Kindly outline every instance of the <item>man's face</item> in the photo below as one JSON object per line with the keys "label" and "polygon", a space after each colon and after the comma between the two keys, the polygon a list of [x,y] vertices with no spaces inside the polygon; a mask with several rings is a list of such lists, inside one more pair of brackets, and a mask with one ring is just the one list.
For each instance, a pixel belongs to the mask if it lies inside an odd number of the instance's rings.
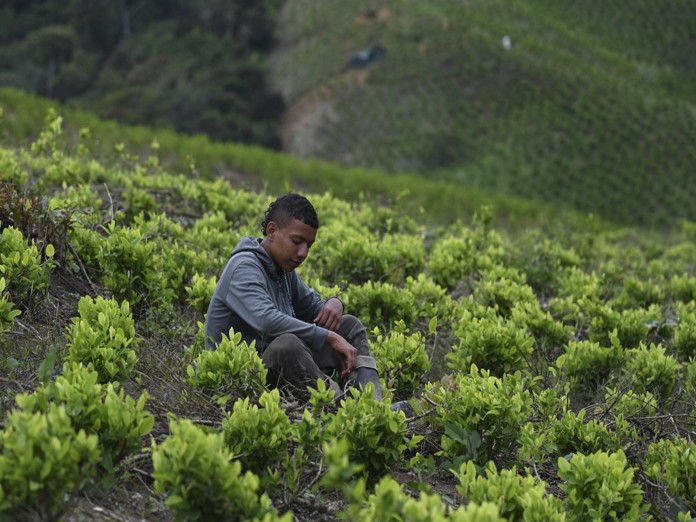
{"label": "man's face", "polygon": [[267,252],[276,264],[285,271],[290,272],[297,268],[307,257],[310,249],[316,239],[317,229],[310,226],[297,219],[293,219],[289,224],[281,228],[274,222],[268,223],[266,230],[267,234],[262,243]]}

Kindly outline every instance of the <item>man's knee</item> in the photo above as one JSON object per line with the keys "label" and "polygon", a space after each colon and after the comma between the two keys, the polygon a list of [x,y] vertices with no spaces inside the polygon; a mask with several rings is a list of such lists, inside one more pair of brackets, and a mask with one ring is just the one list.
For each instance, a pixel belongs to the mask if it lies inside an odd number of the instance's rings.
{"label": "man's knee", "polygon": [[347,341],[357,349],[359,354],[369,356],[370,352],[367,333],[363,324],[358,318],[349,314],[347,314],[342,316],[341,324],[339,328],[339,334],[343,336]]}
{"label": "man's knee", "polygon": [[275,366],[284,361],[295,361],[304,353],[309,352],[309,349],[303,341],[295,335],[290,333],[285,333],[274,339],[265,349],[261,357],[265,363]]}
{"label": "man's knee", "polygon": [[364,328],[362,322],[355,316],[348,314],[344,314],[341,318],[341,326],[345,327],[349,329],[358,328]]}

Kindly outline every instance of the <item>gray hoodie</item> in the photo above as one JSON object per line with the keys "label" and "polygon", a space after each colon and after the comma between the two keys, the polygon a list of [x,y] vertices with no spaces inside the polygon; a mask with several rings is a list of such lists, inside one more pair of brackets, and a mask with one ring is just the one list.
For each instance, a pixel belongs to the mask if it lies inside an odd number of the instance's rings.
{"label": "gray hoodie", "polygon": [[283,333],[294,333],[314,351],[321,350],[329,334],[327,330],[312,323],[325,303],[314,290],[310,289],[295,272],[284,272],[277,267],[260,243],[262,239],[244,236],[236,246],[219,280],[208,307],[205,326],[206,349],[212,349],[231,328],[236,332],[240,332],[247,343],[255,341],[257,350],[261,353],[271,341]]}

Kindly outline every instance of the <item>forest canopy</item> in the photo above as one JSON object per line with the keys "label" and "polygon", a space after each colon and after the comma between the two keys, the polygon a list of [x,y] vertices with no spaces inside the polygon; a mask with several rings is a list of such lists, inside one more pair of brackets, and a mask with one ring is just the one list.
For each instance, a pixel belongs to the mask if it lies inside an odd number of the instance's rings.
{"label": "forest canopy", "polygon": [[281,0],[242,0],[233,2],[193,0],[37,0],[8,0],[0,9],[0,84],[39,94],[125,123],[161,126],[189,134],[207,134],[213,139],[280,147],[276,123],[285,108],[282,97],[266,87],[267,52],[272,48],[275,20],[281,5]]}

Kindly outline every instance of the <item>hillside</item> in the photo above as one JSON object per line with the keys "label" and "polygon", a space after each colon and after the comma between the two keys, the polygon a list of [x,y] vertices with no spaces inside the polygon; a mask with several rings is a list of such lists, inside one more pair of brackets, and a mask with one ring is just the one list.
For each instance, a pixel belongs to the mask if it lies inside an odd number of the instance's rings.
{"label": "hillside", "polygon": [[[513,4],[499,0],[417,2],[388,0],[211,2],[75,0],[68,3],[42,0],[34,2],[9,1],[0,6],[0,84],[55,99],[68,106],[121,122],[202,135],[213,140],[258,145],[290,153],[297,157],[449,182],[483,200],[518,199],[554,205],[556,209],[596,215],[618,223],[665,229],[696,218],[693,176],[696,102],[696,52],[690,30],[696,22],[696,7],[687,2],[577,0],[568,6],[547,0],[522,0]],[[454,201],[440,205],[459,214]]]}
{"label": "hillside", "polygon": [[[306,404],[267,388],[258,352],[233,332],[214,350],[203,350],[202,320],[222,267],[240,236],[257,234],[260,218],[274,196],[269,191],[241,188],[228,179],[202,176],[195,165],[206,157],[189,157],[189,170],[170,170],[162,157],[174,143],[191,148],[191,141],[164,133],[102,125],[74,133],[55,112],[35,140],[0,146],[0,519],[17,521],[210,520],[304,521],[511,522],[522,520],[582,522],[592,519],[691,521],[696,510],[696,226],[686,222],[667,234],[604,226],[502,228],[482,208],[471,221],[432,225],[389,205],[308,191],[322,222],[312,253],[297,272],[324,297],[340,294],[347,311],[363,319],[386,397],[378,402],[370,392],[349,391],[339,399],[319,383]],[[285,165],[274,157],[233,148],[225,153],[255,160],[255,169]],[[113,141],[115,135],[150,144],[149,153],[142,156]],[[397,399],[409,400],[415,413],[407,417],[389,407]],[[199,139],[201,151],[221,151]],[[23,119],[6,119],[18,129]]]}
{"label": "hillside", "polygon": [[[489,193],[412,174],[391,175],[378,169],[348,168],[330,162],[315,160],[301,160],[294,156],[259,147],[214,141],[202,135],[193,137],[158,128],[122,125],[98,118],[94,114],[70,108],[20,91],[0,88],[0,140],[14,146],[36,139],[55,114],[61,114],[63,133],[57,138],[64,146],[73,147],[81,141],[102,158],[118,156],[117,149],[126,148],[143,161],[156,152],[163,166],[175,172],[184,172],[207,180],[228,179],[235,187],[256,190],[266,189],[276,195],[291,186],[318,193],[326,191],[349,201],[361,201],[386,204],[410,217],[415,217],[433,226],[468,221],[483,207],[487,207],[492,222],[511,231],[524,229],[529,226],[547,229],[558,228],[589,229],[607,224],[598,219],[550,204],[542,204],[511,196]],[[83,137],[83,129],[90,129],[89,133]]]}
{"label": "hillside", "polygon": [[[612,218],[651,226],[624,226],[575,211],[557,183],[541,178],[539,187],[559,193],[530,195],[515,185],[517,139],[543,139],[519,130],[485,166],[505,186],[466,181],[445,163],[426,175],[404,166],[397,171],[309,158],[152,127],[122,125],[24,92],[0,88],[0,520],[83,522],[205,520],[283,522],[381,521],[428,522],[584,522],[591,519],[692,522],[696,507],[696,226],[687,205],[678,213],[670,206],[691,196],[689,184],[650,186],[652,207],[619,178],[591,191],[590,170],[574,189],[598,207],[617,182]],[[673,53],[674,46],[643,42],[629,31],[610,34],[624,10],[582,0],[566,11],[549,1],[496,2],[359,4],[351,0],[324,4],[289,1],[282,16],[304,19],[308,33],[330,39],[291,38],[284,49],[345,47],[339,70],[313,77],[311,63],[294,77],[297,123],[309,114],[319,136],[304,135],[304,146],[340,135],[341,101],[372,94],[380,79],[394,81],[372,108],[387,118],[399,84],[401,114],[395,139],[404,154],[419,148],[441,159],[434,142],[416,140],[406,131],[423,129],[422,99],[389,67],[401,43],[431,60],[434,85],[461,66],[436,45],[466,42],[491,55],[488,72],[531,71],[525,64],[498,69],[525,41],[503,26],[511,20],[559,35],[553,67],[539,57],[543,81],[532,74],[524,104],[492,104],[486,137],[497,139],[516,126],[519,107],[545,108],[560,137],[582,122],[582,111],[562,118],[549,87],[546,104],[534,104],[530,93],[547,82],[586,88],[575,68],[621,87],[624,99],[609,98],[598,129],[623,130],[613,119],[636,98],[644,103],[631,114],[639,126],[673,116],[672,107],[690,103],[691,57]],[[319,381],[307,402],[268,388],[258,351],[232,332],[215,350],[203,350],[202,323],[221,270],[241,235],[256,235],[265,209],[275,196],[293,189],[308,194],[323,223],[300,276],[324,298],[339,294],[347,312],[364,321],[385,396],[381,402],[369,391],[348,390],[338,398]],[[605,16],[574,24],[577,42],[599,33],[592,53],[570,60],[567,26],[593,5]],[[675,39],[687,22],[684,12],[640,4],[631,21],[653,14],[656,27],[669,18]],[[376,63],[365,69],[343,69],[355,49],[372,45],[377,25],[384,29]],[[651,87],[630,83],[631,59],[663,62]],[[451,123],[461,116],[442,97],[428,98]],[[346,33],[322,31],[337,18],[352,26]],[[635,40],[634,56],[607,52]],[[413,414],[390,410],[396,400],[409,400]],[[503,75],[498,86],[510,95],[513,80]],[[465,100],[482,99],[460,83]],[[611,73],[618,62],[625,66],[626,78]],[[492,83],[475,84],[478,94],[490,92]],[[500,28],[511,37],[510,50],[503,47]],[[643,201],[639,215],[623,215]],[[278,70],[290,56],[276,55]],[[602,150],[608,134],[593,143]],[[692,124],[687,110],[678,121]],[[594,98],[580,104],[590,112]],[[456,16],[467,12],[469,26]]]}
{"label": "hillside", "polygon": [[[694,167],[696,134],[696,52],[690,30],[696,23],[696,4],[684,3],[581,0],[568,6],[546,0],[454,2],[380,1],[315,2],[307,0],[288,0],[278,23],[278,44],[275,51],[273,85],[283,93],[287,106],[283,133],[285,150],[304,158],[322,158],[347,165],[375,167],[392,172],[415,172],[432,179],[452,180],[464,186],[560,204],[622,223],[669,227],[682,218],[696,220]],[[357,52],[379,49],[375,61],[350,64]]]}

